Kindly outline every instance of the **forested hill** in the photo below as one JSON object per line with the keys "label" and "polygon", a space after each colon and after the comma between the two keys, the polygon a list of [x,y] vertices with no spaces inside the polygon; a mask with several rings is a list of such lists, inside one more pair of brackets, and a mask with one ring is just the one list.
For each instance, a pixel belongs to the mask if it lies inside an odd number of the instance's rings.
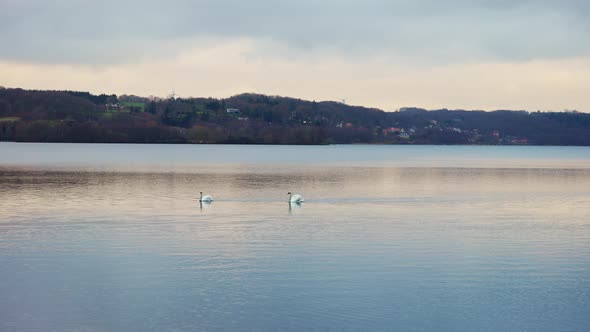
{"label": "forested hill", "polygon": [[286,144],[374,143],[413,144],[526,144],[549,145],[590,145],[590,114],[571,112],[482,111],[403,109],[393,112],[348,105],[337,102],[319,102],[255,94],[243,94],[224,99],[202,98],[151,98],[123,95],[94,95],[87,92],[63,91],[38,91],[0,88],[0,141],[46,142],[170,143],[231,143]]}

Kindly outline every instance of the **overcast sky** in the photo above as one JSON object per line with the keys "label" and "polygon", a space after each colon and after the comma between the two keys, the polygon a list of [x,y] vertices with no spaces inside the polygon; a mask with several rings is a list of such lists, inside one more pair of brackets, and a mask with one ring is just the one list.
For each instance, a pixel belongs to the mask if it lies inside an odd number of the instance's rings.
{"label": "overcast sky", "polygon": [[243,92],[254,92],[316,100],[346,99],[347,103],[378,107],[388,111],[407,106],[434,108],[558,110],[573,109],[590,112],[590,1],[584,0],[416,0],[412,1],[392,0],[301,0],[297,1],[265,0],[176,0],[172,1],[0,0],[0,85],[36,89],[64,89],[111,93],[166,96],[173,91],[182,96],[205,96],[224,97]]}

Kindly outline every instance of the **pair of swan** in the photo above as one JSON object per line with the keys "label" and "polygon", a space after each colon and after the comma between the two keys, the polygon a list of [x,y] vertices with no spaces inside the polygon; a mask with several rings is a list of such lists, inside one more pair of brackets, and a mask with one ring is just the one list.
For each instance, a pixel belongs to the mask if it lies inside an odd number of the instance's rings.
{"label": "pair of swan", "polygon": [[[294,195],[290,192],[288,192],[289,198],[288,202],[291,203],[300,204],[305,200],[302,196],[298,194],[294,194]],[[213,200],[212,196],[208,195],[203,196],[203,192],[200,192],[200,197],[199,202],[209,203],[213,202]]]}

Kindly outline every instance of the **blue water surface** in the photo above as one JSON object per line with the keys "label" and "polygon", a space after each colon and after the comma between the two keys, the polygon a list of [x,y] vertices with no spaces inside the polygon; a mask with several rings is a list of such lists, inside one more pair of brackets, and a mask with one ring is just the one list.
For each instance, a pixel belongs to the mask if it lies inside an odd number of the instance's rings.
{"label": "blue water surface", "polygon": [[[566,147],[340,146],[244,146],[55,144],[0,143],[0,331],[214,331],[218,330],[287,331],[317,330],[322,331],[587,331],[590,324],[590,148]],[[287,204],[288,190],[306,197],[302,205]],[[215,196],[213,204],[198,204],[199,191]]]}

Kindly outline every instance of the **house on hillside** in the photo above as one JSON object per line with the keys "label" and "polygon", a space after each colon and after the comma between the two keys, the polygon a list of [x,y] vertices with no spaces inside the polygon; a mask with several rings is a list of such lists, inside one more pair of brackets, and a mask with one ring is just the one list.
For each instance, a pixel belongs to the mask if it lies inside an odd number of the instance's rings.
{"label": "house on hillside", "polygon": [[382,130],[383,134],[385,135],[399,133],[403,130],[400,128],[394,127],[390,127]]}
{"label": "house on hillside", "polygon": [[239,109],[235,108],[227,108],[226,111],[227,114],[238,115],[242,114],[241,113]]}
{"label": "house on hillside", "polygon": [[528,144],[528,139],[524,138],[515,138],[511,140],[512,145],[513,144],[526,145]]}
{"label": "house on hillside", "polygon": [[144,112],[146,107],[145,103],[137,102],[120,102],[122,103],[110,104],[106,104],[105,107],[105,111],[108,112],[114,113],[121,112],[129,113],[130,112]]}

